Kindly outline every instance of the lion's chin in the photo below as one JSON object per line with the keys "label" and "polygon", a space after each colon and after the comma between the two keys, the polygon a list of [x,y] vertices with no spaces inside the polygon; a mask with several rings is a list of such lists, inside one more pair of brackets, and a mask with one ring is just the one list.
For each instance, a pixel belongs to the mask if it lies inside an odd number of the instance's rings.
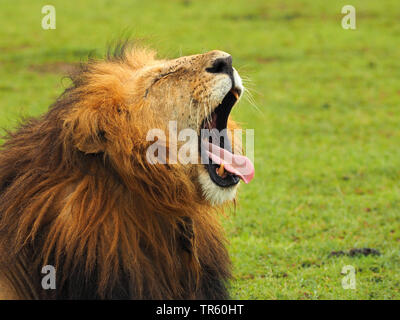
{"label": "lion's chin", "polygon": [[198,173],[198,178],[202,191],[204,198],[208,201],[213,205],[219,205],[225,202],[234,200],[239,183],[230,187],[221,187],[215,184],[211,179],[207,171],[203,168],[199,168]]}

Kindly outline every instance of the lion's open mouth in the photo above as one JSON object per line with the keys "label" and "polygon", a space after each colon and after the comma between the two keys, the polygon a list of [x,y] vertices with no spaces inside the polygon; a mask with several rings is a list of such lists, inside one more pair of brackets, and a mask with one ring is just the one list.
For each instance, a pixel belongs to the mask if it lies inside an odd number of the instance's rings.
{"label": "lion's open mouth", "polygon": [[239,98],[240,92],[237,88],[232,88],[227,94],[222,101],[214,110],[211,114],[206,117],[202,123],[201,128],[200,141],[202,160],[207,170],[212,181],[220,187],[230,187],[237,184],[241,179],[246,183],[250,182],[254,175],[254,168],[252,162],[246,157],[241,155],[233,154],[232,149],[231,142],[228,137],[227,123],[231,110]]}

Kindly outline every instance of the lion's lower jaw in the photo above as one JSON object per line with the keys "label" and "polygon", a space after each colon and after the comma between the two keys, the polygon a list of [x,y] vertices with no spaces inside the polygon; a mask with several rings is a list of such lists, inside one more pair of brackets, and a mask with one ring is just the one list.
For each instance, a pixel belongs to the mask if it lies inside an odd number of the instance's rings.
{"label": "lion's lower jaw", "polygon": [[202,191],[205,198],[207,200],[213,205],[219,205],[225,202],[234,200],[236,193],[238,185],[235,185],[231,187],[225,188],[217,186],[211,179],[206,171],[201,171],[198,176]]}

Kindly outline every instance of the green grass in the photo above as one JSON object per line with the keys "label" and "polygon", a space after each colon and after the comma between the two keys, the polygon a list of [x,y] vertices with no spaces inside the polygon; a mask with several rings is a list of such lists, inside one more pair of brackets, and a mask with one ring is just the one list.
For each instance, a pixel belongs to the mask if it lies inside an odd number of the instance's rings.
{"label": "green grass", "polygon": [[[341,29],[341,8],[350,1],[303,0],[299,1],[260,0],[200,1],[110,1],[51,1],[57,11],[57,30],[41,30],[41,7],[50,1],[9,0],[0,2],[0,127],[13,128],[21,116],[42,114],[69,82],[46,66],[65,62],[78,62],[91,53],[102,55],[108,42],[127,31],[157,48],[161,56],[173,57],[219,49],[232,53],[238,71],[251,81],[247,82],[259,111],[247,101],[242,101],[233,114],[245,128],[255,128],[255,155],[256,177],[250,184],[241,186],[240,201],[236,213],[224,222],[230,241],[230,252],[233,260],[235,279],[232,283],[231,296],[240,299],[400,299],[400,186],[400,114],[399,110],[400,94],[400,3],[396,0],[351,0],[357,11],[357,30]],[[330,252],[363,247],[375,248],[382,252],[381,256],[329,257]],[[357,289],[343,290],[341,270],[346,264],[356,267]]]}

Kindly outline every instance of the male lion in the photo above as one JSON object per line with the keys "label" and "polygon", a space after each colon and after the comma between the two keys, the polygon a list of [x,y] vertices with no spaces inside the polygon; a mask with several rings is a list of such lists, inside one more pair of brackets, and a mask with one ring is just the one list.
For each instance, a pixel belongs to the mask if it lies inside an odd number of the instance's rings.
{"label": "male lion", "polygon": [[[43,116],[25,122],[17,131],[9,133],[0,152],[0,292],[1,298],[38,299],[224,299],[228,297],[226,285],[230,277],[230,263],[216,213],[221,204],[234,199],[239,179],[249,182],[255,173],[251,162],[242,156],[250,169],[247,173],[231,164],[222,167],[220,152],[236,157],[232,152],[229,140],[224,136],[217,152],[208,152],[209,161],[204,164],[172,164],[150,163],[146,157],[147,148],[154,142],[146,139],[148,131],[155,128],[167,130],[169,120],[177,120],[178,130],[189,127],[199,133],[202,128],[225,130],[231,109],[244,90],[237,71],[232,68],[232,57],[225,52],[217,51],[170,60],[156,60],[154,52],[125,45],[119,46],[105,61],[91,60],[71,76],[72,83]],[[42,288],[42,268],[47,265],[55,266],[56,274],[56,288]]]}

